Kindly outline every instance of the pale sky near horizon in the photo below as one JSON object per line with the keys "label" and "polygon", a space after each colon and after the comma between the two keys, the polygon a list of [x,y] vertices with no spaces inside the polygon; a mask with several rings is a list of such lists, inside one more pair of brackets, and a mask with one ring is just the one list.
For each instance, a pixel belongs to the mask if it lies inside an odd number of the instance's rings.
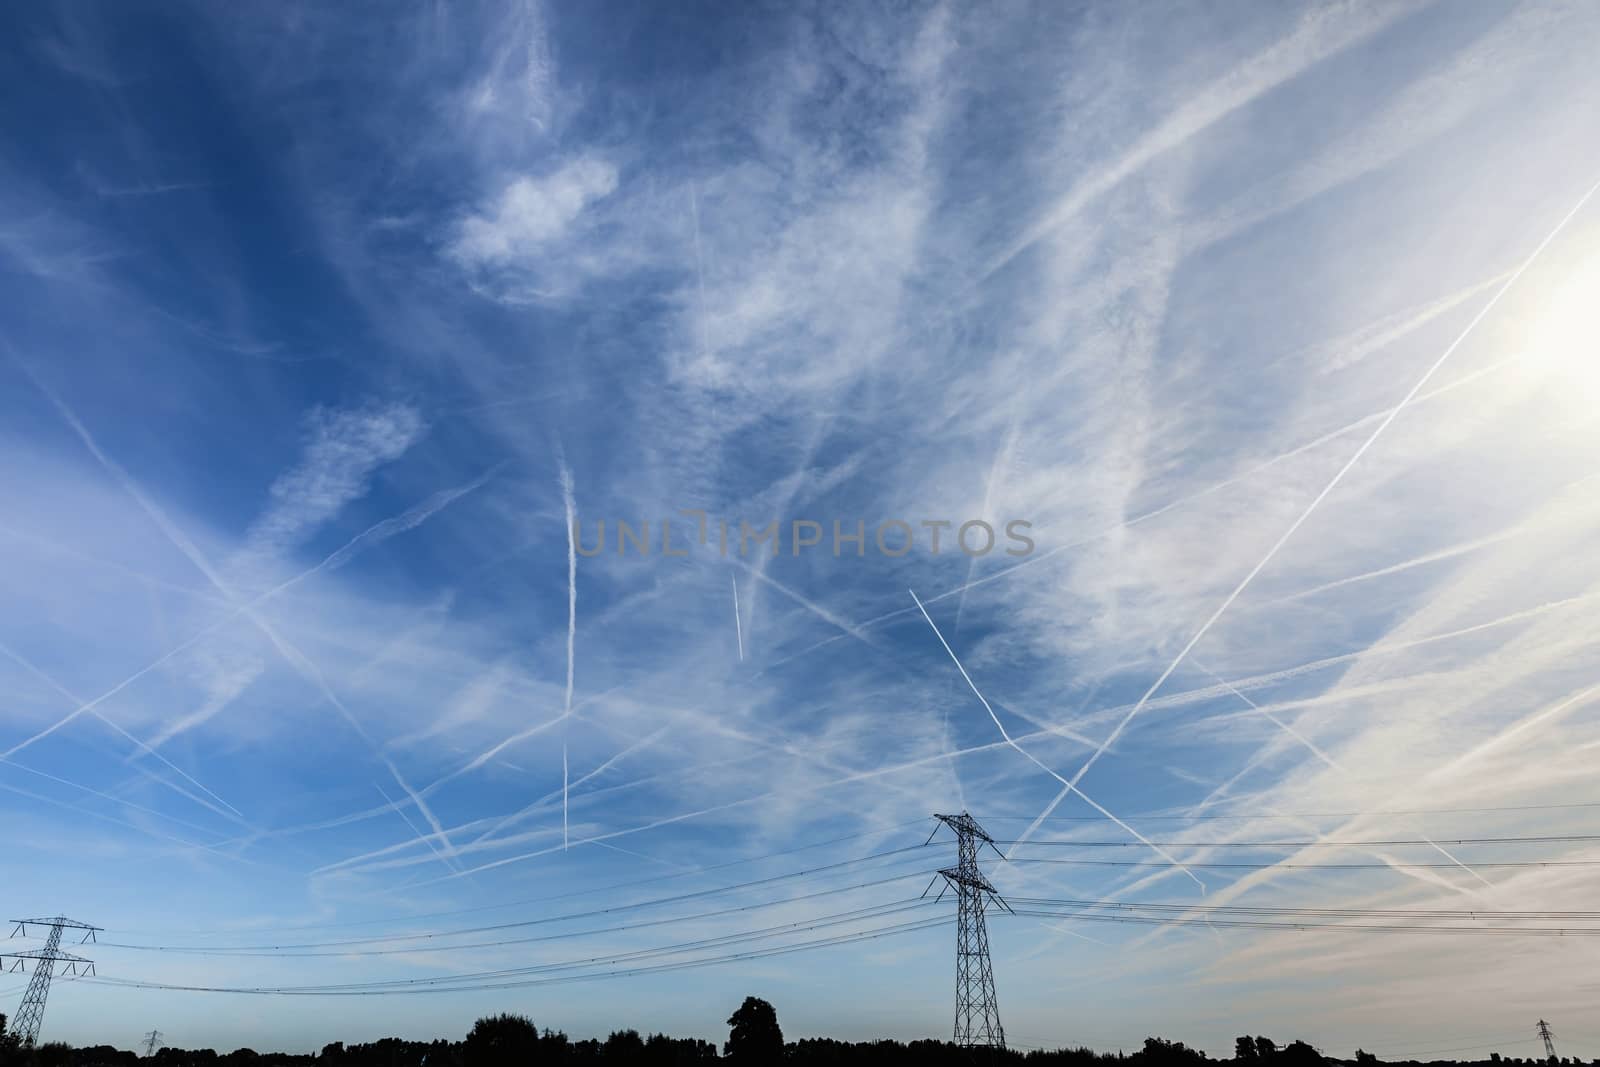
{"label": "pale sky near horizon", "polygon": [[[952,1013],[951,904],[915,899],[955,850],[929,814],[969,809],[1002,844],[984,869],[1023,915],[989,915],[1000,1010],[1012,1044],[1132,1049],[1154,1033],[1226,1055],[1241,1032],[1394,1057],[1474,1048],[1531,1057],[1543,1016],[1565,1055],[1600,1056],[1593,937],[1495,929],[1600,931],[1591,889],[1600,866],[1600,552],[1600,159],[1600,7],[1582,2],[1001,4],[83,3],[14,4],[0,15],[0,285],[0,919],[63,914],[101,926],[97,979],[53,988],[42,1037],[130,1047],[154,1025],[176,1046],[313,1050],[332,1040],[460,1037],[478,1015],[509,1009],[582,1038],[626,1027],[718,1040],[745,994],[772,1000],[788,1036],[947,1037]],[[961,551],[956,528],[981,520],[997,533],[986,555]],[[1091,909],[1099,901],[1266,911],[1125,912]],[[617,552],[618,523],[648,528],[649,552]],[[14,1012],[24,976],[5,974],[0,1011]],[[782,538],[739,550],[739,522]],[[281,995],[316,985],[363,996]]]}

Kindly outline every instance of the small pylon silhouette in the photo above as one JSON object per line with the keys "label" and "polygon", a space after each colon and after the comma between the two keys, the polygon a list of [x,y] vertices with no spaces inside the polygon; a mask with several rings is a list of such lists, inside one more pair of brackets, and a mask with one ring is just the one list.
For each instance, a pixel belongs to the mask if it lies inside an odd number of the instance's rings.
{"label": "small pylon silhouette", "polygon": [[1553,1035],[1548,1023],[1542,1019],[1537,1024],[1538,1035],[1542,1038],[1548,1063],[1556,1063],[1558,1058],[1553,1043]]}

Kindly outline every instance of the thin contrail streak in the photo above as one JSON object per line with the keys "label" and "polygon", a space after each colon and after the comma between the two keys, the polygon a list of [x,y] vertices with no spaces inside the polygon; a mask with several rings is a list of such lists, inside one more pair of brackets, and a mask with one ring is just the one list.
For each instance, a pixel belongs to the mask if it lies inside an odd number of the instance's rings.
{"label": "thin contrail streak", "polygon": [[[1276,672],[1234,681],[1233,686],[1257,688],[1371,655],[1396,652],[1466,636],[1533,617],[1578,603],[1594,600],[1600,593],[1560,600],[1461,629],[1310,662]],[[999,740],[952,750],[947,750],[910,760],[847,774],[802,789],[807,793],[874,780],[944,762],[982,754],[1009,747],[1005,741]],[[715,813],[779,796],[775,791],[767,791],[671,818],[673,822]],[[335,827],[388,811],[382,807],[284,831],[275,831],[265,836]],[[1216,698],[1227,691],[1221,685],[1214,685],[1164,698],[1166,702],[1181,697],[1184,705]],[[560,793],[556,790],[515,813],[503,817],[492,833],[555,799]],[[1020,742],[1044,741],[1060,735],[1055,728],[1045,727],[1016,738]],[[655,775],[613,788],[628,788],[660,780],[663,776]],[[516,862],[545,855],[543,851],[514,856],[503,862]],[[641,832],[661,825],[654,822],[623,833]],[[376,854],[390,854],[396,849],[392,845]],[[701,769],[723,765],[726,761],[717,761]],[[1201,810],[1215,799],[1207,798]],[[432,786],[423,789],[424,794],[431,792]]]}
{"label": "thin contrail streak", "polygon": [[[1491,628],[1530,618],[1552,610],[1595,599],[1597,593],[1560,600],[1466,628],[1320,660],[1239,682],[1251,681],[1265,684],[1357,659],[1365,655],[1399,651],[1476,633]],[[1009,748],[1005,739],[954,749],[849,774],[798,788],[795,793],[805,794],[872,781],[937,764]],[[769,790],[600,835],[605,840],[659,828],[783,796],[787,800],[795,794]],[[1490,747],[1502,743],[1515,733],[1560,714],[1582,700],[1600,696],[1600,685],[1545,711],[1480,747]],[[537,858],[561,850],[559,846],[520,854],[468,869],[468,874]],[[1213,686],[1181,694],[1187,702],[1214,698],[1226,691],[1220,686]],[[1043,729],[1021,736],[1018,741],[1048,740],[1053,731]],[[361,813],[308,827],[314,830],[324,825],[341,825],[370,813]],[[590,843],[591,839],[581,839],[574,844]],[[1456,770],[1456,763],[1443,770]],[[1482,754],[1476,751],[1464,759]]]}
{"label": "thin contrail streak", "polygon": [[[1416,780],[1408,791],[1413,793],[1427,789],[1442,778],[1446,779],[1518,735],[1564,714],[1576,707],[1600,697],[1600,685],[1594,685],[1573,693],[1560,701],[1528,716],[1441,767],[1436,768]],[[1229,887],[1223,893],[1230,893],[1263,885],[1278,872],[1291,866],[1302,853],[1297,853],[1252,873],[1245,879]],[[1359,817],[1345,823],[1344,831],[1358,824]],[[1151,935],[1167,929],[1164,925]]]}
{"label": "thin contrail streak", "polygon": [[786,596],[833,626],[873,648],[879,647],[864,632],[862,628],[838,616],[807,598],[780,582],[766,575],[760,570],[735,559],[730,561],[745,570],[759,581],[771,586]]}
{"label": "thin contrail streak", "polygon": [[700,355],[703,360],[709,360],[710,352],[707,340],[707,308],[700,221],[699,217],[697,192],[692,182],[689,189],[691,205],[697,286],[698,291],[697,322],[697,331],[699,335]]}
{"label": "thin contrail streak", "polygon": [[[488,478],[487,474],[463,490],[448,490],[396,517],[381,521],[354,537],[341,548],[317,564],[257,596],[214,623],[206,626],[98,697],[82,704],[62,719],[0,754],[9,757],[67,725],[82,714],[93,713],[96,707],[190,648],[289,589],[335,564],[347,562],[355,549],[415,527],[419,522],[406,519],[426,509],[429,516],[440,509],[429,503],[447,494],[451,501],[479,486]],[[385,531],[381,537],[376,534],[381,528]]]}
{"label": "thin contrail streak", "polygon": [[[571,717],[575,670],[575,642],[577,597],[576,582],[576,514],[573,482],[570,470],[563,461],[560,467],[560,477],[567,531],[568,559],[568,616],[566,659],[566,677],[563,718]],[[564,727],[562,745],[563,785],[562,789],[563,847],[568,843],[568,752],[566,732]]]}
{"label": "thin contrail streak", "polygon": [[[142,813],[173,822],[179,825],[208,834],[214,834],[214,830],[153,808],[141,805],[122,797],[106,792],[9,760],[0,758],[0,763],[13,768],[83,792]],[[195,846],[208,848],[213,846]]]}
{"label": "thin contrail streak", "polygon": [[[1017,425],[1014,416],[1006,439],[995,455],[985,484],[985,490],[981,516],[985,520],[989,519],[992,505],[994,484],[999,477],[1003,467],[1009,466],[1012,454],[1015,448],[1017,436]],[[965,583],[962,585],[956,611],[955,630],[959,634],[963,617],[967,590],[973,586],[973,575],[977,565],[978,557],[973,555],[968,559]]]}
{"label": "thin contrail streak", "polygon": [[1263,557],[1234,588],[1100,746],[1074,775],[1071,784],[1076,785],[1128,726],[1205,635],[1310,517],[1444,364],[1474,331],[1477,326],[1535,262],[1600,188],[1600,182],[1595,182],[1492,296],[1363,442],[1277,540]]}
{"label": "thin contrail streak", "polygon": [[[157,751],[87,704],[30,661],[3,643],[0,643],[0,652],[36,676],[79,708],[68,717],[74,717],[85,708],[97,719],[147,753],[152,755],[225,808],[228,812],[223,812],[202,801],[202,805],[236,821],[250,829],[255,830],[237,809]],[[0,759],[8,759],[24,745],[18,745],[7,751]],[[186,796],[193,796],[180,790]]]}
{"label": "thin contrail streak", "polygon": [[983,694],[979,690],[942,634],[913,591],[908,590],[921,613],[975,695],[983,706],[996,726],[1006,744],[1060,782],[1104,816],[1188,875],[1204,891],[1204,883],[1172,856],[1069,783],[1058,773],[1038,759],[1013,740]]}
{"label": "thin contrail streak", "polygon": [[[198,547],[143,490],[131,475],[105,453],[75,413],[15,353],[8,353],[51,404],[102,468],[131,496],[145,514],[230,604],[238,604],[239,598]],[[278,634],[270,624],[246,604],[242,611],[270,642],[288,664],[307,681],[312,682],[374,753],[381,753],[381,749],[362,725],[331,689],[319,670],[299,650]],[[443,831],[434,815],[401,777],[391,761],[383,758],[388,769],[431,824]],[[81,708],[66,718],[73,718],[86,709]],[[16,751],[16,745],[7,755]]]}
{"label": "thin contrail streak", "polygon": [[742,625],[736,576],[731,576],[732,580],[733,611],[736,628],[736,637],[738,645],[738,658],[741,663],[744,659],[744,649],[742,637]]}
{"label": "thin contrail streak", "polygon": [[[1311,451],[1383,418],[1391,412],[1392,408],[1369,414],[1260,462],[1228,478],[1175,498],[1164,504],[1094,533],[1028,557],[1022,561],[927,598],[925,603],[932,604],[963,594],[968,590],[1013,576],[1023,569],[1155,519],[1174,510],[1238,485],[1283,462]],[[1418,403],[1441,396],[1474,382],[1516,362],[1516,357],[1507,357],[1484,365],[1444,385],[1417,396],[1412,403]],[[841,635],[833,635],[772,663],[767,669],[773,669],[841,639]],[[899,608],[871,618],[860,624],[862,630],[915,613],[915,608]]]}
{"label": "thin contrail streak", "polygon": [[437,857],[446,862],[453,870],[460,870],[459,865],[452,865],[433,843],[430,836],[423,833],[405,812],[402,806],[392,799],[378,782],[373,783],[393,812],[400,817],[417,839],[424,841]]}
{"label": "thin contrail streak", "polygon": [[232,861],[254,866],[261,864],[221,850],[216,846],[193,842],[95,810],[5,783],[0,783],[0,789],[22,796],[39,803],[49,804],[133,830],[139,833],[174,843],[190,850],[202,850]]}
{"label": "thin contrail streak", "polygon": [[[1296,740],[1328,767],[1337,773],[1349,777],[1355,777],[1313,742],[1267,709],[1262,707],[1212,670],[1196,661],[1190,660],[1193,665],[1225,687],[1230,693],[1251,708],[1265,717],[1285,733]],[[1489,888],[1493,888],[1493,884],[1450,852],[1435,842],[1419,829],[1418,834],[1427,844],[1453,863]]]}
{"label": "thin contrail streak", "polygon": [[1190,660],[1193,665],[1221,685],[1231,694],[1268,720],[1308,750],[1321,762],[1328,767],[1341,773],[1346,773],[1340,765],[1313,742],[1267,709],[1258,704],[1212,670],[1196,661]]}

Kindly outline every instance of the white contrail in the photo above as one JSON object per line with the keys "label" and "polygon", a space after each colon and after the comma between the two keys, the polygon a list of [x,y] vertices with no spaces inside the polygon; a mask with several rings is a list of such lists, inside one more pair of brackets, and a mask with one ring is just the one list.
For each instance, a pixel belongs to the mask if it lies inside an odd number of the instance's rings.
{"label": "white contrail", "polygon": [[732,581],[733,611],[736,628],[736,637],[738,645],[738,658],[741,663],[744,659],[744,648],[742,638],[742,625],[736,576],[731,576]]}
{"label": "white contrail", "polygon": [[[1198,662],[1191,660],[1191,664],[1221,684],[1233,695],[1248,706],[1265,717],[1285,733],[1297,741],[1329,768],[1346,777],[1355,777],[1309,739],[1267,709],[1262,707],[1220,676]],[[1432,840],[1418,828],[1419,837],[1448,860],[1488,887],[1493,888],[1493,884],[1450,852]]]}
{"label": "white contrail", "polygon": [[[67,405],[34,372],[31,367],[11,353],[13,360],[45,396],[99,464],[133,499],[168,539],[207,579],[228,603],[237,605],[240,599],[199,548],[142,489],[132,477],[102,450],[93,436]],[[362,725],[330,688],[322,674],[308,658],[278,633],[249,603],[239,610],[264,634],[287,663],[308,681],[313,683],[327,702],[334,707],[374,753],[381,753],[381,749]],[[432,824],[439,828],[438,820],[402,779],[391,761],[382,758],[390,772]],[[44,733],[51,732],[88,708],[81,708]],[[14,746],[6,755],[14,753],[20,746]],[[41,734],[23,743],[30,744]]]}
{"label": "white contrail", "polygon": [[[1371,655],[1399,651],[1465,636],[1526,619],[1576,603],[1594,600],[1599,594],[1591,594],[1554,602],[1483,623],[1410,641],[1375,646],[1371,649],[1322,659],[1272,673],[1236,680],[1234,688],[1257,688]],[[801,792],[808,793],[875,780],[941,763],[992,752],[1009,747],[1006,741],[999,740],[952,750],[946,750],[909,760],[846,774],[801,788]],[[384,813],[388,809],[380,808],[343,816],[283,831],[273,831],[265,837],[336,827]],[[671,818],[672,823],[778,797],[777,791],[767,791]],[[1157,705],[1180,698],[1183,705],[1214,699],[1228,691],[1222,686],[1214,685],[1164,698]],[[537,810],[560,795],[557,789],[499,821],[490,831],[495,832]],[[1046,726],[1015,739],[1020,742],[1046,741],[1061,734],[1058,728]],[[647,784],[671,776],[655,775],[610,788],[623,789]],[[548,854],[541,851],[512,857],[505,862],[516,862]],[[660,823],[651,823],[625,832],[637,832],[654,828]],[[701,766],[700,771],[714,768],[730,761],[724,760]],[[399,846],[390,846],[375,854],[393,853]],[[421,790],[427,796],[435,787],[436,783]],[[1208,798],[1201,806],[1209,805],[1214,798]],[[732,736],[743,736],[723,728]],[[585,779],[603,769],[603,765]],[[780,751],[790,750],[774,745]]]}
{"label": "white contrail", "polygon": [[[183,790],[177,791],[224,816],[254,830],[237,809],[157,751],[93,708],[23,656],[4,643],[0,643],[0,652],[43,681],[81,710],[87,708],[94,717],[131,742],[141,750],[155,757],[227,810],[223,811]],[[7,760],[25,745],[18,745],[0,755],[0,759]],[[69,718],[77,716],[76,710]]]}
{"label": "white contrail", "polygon": [[139,833],[174,843],[191,850],[202,850],[233,861],[253,866],[263,866],[256,861],[246,860],[239,856],[223,851],[217,846],[191,842],[175,836],[77,804],[41,794],[6,783],[0,783],[0,789],[25,797],[35,802],[53,805],[133,830]]}
{"label": "white contrail", "polygon": [[[576,512],[573,482],[570,470],[563,460],[560,466],[560,478],[566,522],[568,551],[568,616],[566,662],[566,676],[563,721],[572,714],[575,667],[575,641],[577,596],[576,585]],[[568,842],[568,754],[566,732],[564,728],[562,744],[563,787],[562,792],[563,832],[563,848]]]}
{"label": "white contrail", "polygon": [[[520,809],[496,819],[490,815],[453,828],[459,832],[493,822],[489,827],[464,846],[452,846],[448,854],[454,859],[471,852],[513,843],[510,839],[488,840],[504,828],[551,803],[562,796],[562,790],[556,789]],[[571,783],[571,790],[577,790],[631,754],[654,743],[671,728],[663,726],[648,736],[635,741]],[[402,842],[328,864],[313,870],[311,874],[321,874],[347,868],[409,848],[415,842]],[[446,779],[442,779],[419,791],[425,796]],[[375,812],[361,812],[355,818],[369,817]],[[559,716],[541,727],[547,727],[562,720]],[[597,696],[575,705],[574,712]],[[315,824],[310,829],[319,829],[329,824]],[[439,835],[426,835],[425,840]],[[388,809],[376,809],[377,814]]]}
{"label": "white contrail", "polygon": [[913,591],[908,590],[921,613],[971,689],[982,704],[999,731],[1005,743],[1064,785],[1067,790],[1075,793],[1097,811],[1185,873],[1204,891],[1204,883],[1172,856],[1069,783],[1065,778],[1039,760],[1013,740],[983,694],[977,687],[954,652]]}
{"label": "white contrail", "polygon": [[697,193],[694,184],[690,183],[689,189],[691,205],[697,286],[698,291],[697,320],[701,359],[709,361],[710,355],[709,345],[707,341],[707,308],[702,245]]}
{"label": "white contrail", "polygon": [[[390,809],[401,818],[418,840],[422,840],[438,858],[453,870],[460,871],[459,864],[452,863],[434,844],[431,836],[423,833],[420,828],[416,826],[405,812],[402,806],[392,799],[388,794],[378,783],[374,782],[375,786],[388,804]],[[448,846],[448,838],[444,839]]]}
{"label": "white contrail", "polygon": [[253,610],[298,584],[337,563],[342,566],[357,551],[396,533],[414,528],[420,521],[409,518],[426,510],[425,518],[439,511],[429,503],[447,495],[449,503],[484,483],[487,475],[462,490],[446,490],[399,516],[384,520],[355,536],[341,548],[312,567],[288,579],[233,610],[223,618],[203,628],[93,700],[83,703],[72,712],[45,729],[11,747],[0,755],[9,757],[50,735],[85,713],[94,713],[94,709],[132,684],[241,617],[250,616]]}
{"label": "white contrail", "polygon": [[9,760],[0,758],[0,765],[4,765],[89,794],[136,811],[175,823],[182,826],[208,834],[214,834],[214,830],[153,808],[141,805],[123,797],[106,792]]}
{"label": "white contrail", "polygon": [[865,633],[862,628],[838,616],[761,571],[737,559],[729,561],[743,569],[759,581],[771,586],[803,607],[828,623],[873,648],[879,647]]}
{"label": "white contrail", "polygon": [[1221,685],[1231,694],[1268,720],[1307,749],[1321,762],[1328,767],[1340,773],[1346,773],[1342,767],[1311,740],[1272,713],[1269,709],[1262,707],[1215,672],[1196,661],[1190,660],[1191,664]]}
{"label": "white contrail", "polygon": [[669,860],[651,856],[632,850],[620,847],[605,841],[593,841],[592,844],[626,855],[674,868],[681,871],[690,871],[694,869]]}
{"label": "white contrail", "polygon": [[[1367,415],[1271,457],[1221,481],[1182,495],[1164,504],[1089,535],[1029,556],[1019,562],[930,597],[924,603],[932,604],[961,595],[973,588],[1011,577],[1023,569],[1155,519],[1172,511],[1245,482],[1272,467],[1311,451],[1384,418],[1395,409],[1389,408]],[[1515,363],[1518,357],[1507,357],[1481,366],[1448,383],[1413,398],[1414,404],[1445,395]],[[842,635],[833,635],[772,663],[766,670],[774,669],[841,639]],[[860,623],[862,630],[914,613],[915,608],[895,609]]]}
{"label": "white contrail", "polygon": [[422,788],[420,792],[423,797],[431,795],[445,784],[463,775],[481,768],[509,747],[561,724],[574,717],[580,709],[611,694],[622,686],[616,686],[576,702],[570,710],[557,715],[550,719],[519,731],[494,744],[458,768],[441,776]]}
{"label": "white contrail", "polygon": [[978,280],[985,280],[1103,196],[1160,157],[1184,144],[1196,135],[1307,70],[1376,33],[1411,9],[1411,4],[1367,9],[1342,5],[1316,10],[1290,32],[1191,95],[1164,119],[1132,142],[1119,156],[1083,176],[1041,216],[983,267]]}
{"label": "white contrail", "polygon": [[1070,784],[1076,785],[1120,735],[1217,621],[1287,543],[1394,421],[1404,411],[1432,377],[1468,338],[1479,324],[1533,264],[1600,188],[1600,182],[1595,182],[1492,296],[1348,459],[1277,540],[1263,557],[1234,588],[1100,746],[1074,775]]}
{"label": "white contrail", "polygon": [[378,543],[419,526],[456,501],[480,488],[490,480],[509,461],[501,461],[472,481],[460,486],[437,491],[425,500],[399,515],[380,521],[357,535],[312,570],[292,579],[290,584],[298,582],[318,571],[340,569],[370,543]]}
{"label": "white contrail", "polygon": [[[826,781],[806,784],[786,793],[768,790],[671,816],[662,817],[640,825],[597,836],[607,840],[779,798],[791,801],[796,794],[812,794],[837,787],[859,784],[971,756],[994,752],[1011,747],[1006,740],[997,740],[954,750],[945,750],[912,759],[842,775]],[[1596,598],[1596,593],[1556,601],[1470,627],[1329,658],[1234,683],[1237,688],[1249,681],[1265,684],[1377,653],[1398,651],[1471,634]],[[1563,713],[1584,700],[1600,697],[1600,685],[1537,715],[1481,747],[1488,748],[1502,743],[1514,734]],[[468,874],[534,859],[562,849],[558,846],[520,854],[467,869]],[[1186,702],[1213,698],[1227,691],[1219,685],[1182,694]],[[1049,740],[1053,731],[1043,728],[1015,739],[1024,742]],[[342,825],[354,819],[369,817],[367,812],[311,826],[311,830],[324,825]],[[573,845],[591,844],[593,839],[579,839]],[[1436,774],[1458,769],[1454,763]],[[1476,750],[1467,759],[1482,754]]]}
{"label": "white contrail", "polygon": [[[985,485],[985,492],[980,517],[989,521],[993,500],[993,488],[1003,469],[1009,467],[1016,444],[1018,431],[1014,417],[1004,442],[995,454]],[[959,634],[963,617],[967,590],[973,586],[973,577],[979,556],[970,556],[967,563],[966,580],[961,588],[956,611],[955,630]]]}

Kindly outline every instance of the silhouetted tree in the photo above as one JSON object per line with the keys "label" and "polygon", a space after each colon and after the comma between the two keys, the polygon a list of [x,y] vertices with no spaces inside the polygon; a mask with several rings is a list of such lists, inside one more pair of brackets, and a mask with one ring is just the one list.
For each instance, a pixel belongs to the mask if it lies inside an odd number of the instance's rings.
{"label": "silhouetted tree", "polygon": [[614,1031],[603,1044],[602,1052],[608,1064],[636,1064],[641,1062],[644,1050],[644,1041],[636,1030]]}
{"label": "silhouetted tree", "polygon": [[1196,1067],[1205,1060],[1204,1054],[1198,1050],[1190,1049],[1181,1042],[1176,1042],[1154,1037],[1147,1038],[1141,1051],[1131,1057],[1143,1067],[1184,1067],[1192,1064]]}
{"label": "silhouetted tree", "polygon": [[1355,1062],[1362,1067],[1371,1067],[1379,1062],[1376,1055],[1358,1048],[1355,1053]]}
{"label": "silhouetted tree", "polygon": [[1253,1061],[1258,1058],[1258,1053],[1254,1039],[1246,1035],[1236,1038],[1234,1059],[1240,1063]]}
{"label": "silhouetted tree", "polygon": [[1263,1036],[1256,1036],[1255,1041],[1258,1059],[1269,1059],[1276,1055],[1278,1050],[1276,1044],[1270,1039]]}
{"label": "silhouetted tree", "polygon": [[477,1019],[464,1044],[464,1060],[468,1067],[523,1067],[533,1062],[539,1047],[539,1033],[532,1021],[519,1014],[504,1013]]}
{"label": "silhouetted tree", "polygon": [[1279,1067],[1319,1067],[1326,1062],[1324,1057],[1313,1047],[1301,1040],[1295,1040],[1278,1051],[1277,1058]]}
{"label": "silhouetted tree", "polygon": [[784,1057],[784,1041],[775,1010],[771,1004],[760,998],[749,996],[727,1021],[730,1028],[729,1038],[724,1047],[725,1054],[741,1065],[765,1065],[777,1063]]}
{"label": "silhouetted tree", "polygon": [[0,1013],[0,1063],[6,1063],[18,1047],[18,1037],[8,1030],[8,1020],[5,1013]]}

